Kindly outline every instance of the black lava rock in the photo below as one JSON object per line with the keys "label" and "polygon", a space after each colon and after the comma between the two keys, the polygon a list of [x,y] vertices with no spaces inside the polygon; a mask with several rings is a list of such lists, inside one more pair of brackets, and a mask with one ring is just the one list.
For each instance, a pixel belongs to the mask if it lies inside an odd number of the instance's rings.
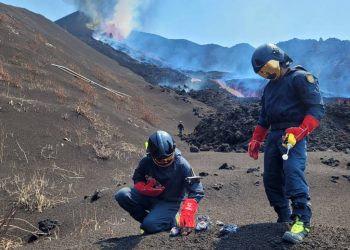
{"label": "black lava rock", "polygon": [[221,190],[223,188],[223,184],[221,183],[216,183],[218,184],[214,184],[213,189],[217,190]]}
{"label": "black lava rock", "polygon": [[258,168],[249,168],[247,171],[247,173],[251,173],[260,171],[260,167],[256,167]]}
{"label": "black lava rock", "polygon": [[[206,113],[194,130],[186,139],[186,141],[200,148],[204,145],[210,145],[215,150],[225,152],[222,144],[229,144],[231,151],[240,152],[245,150],[250,140],[258,119],[261,108],[260,103],[260,98],[236,98],[224,90],[220,89],[219,90],[205,89],[206,90],[192,91],[188,93],[192,98],[202,102],[213,108],[214,111]],[[331,101],[325,103],[325,107],[327,116],[323,118],[320,126],[309,136],[308,151],[324,151],[331,150],[337,152],[342,151],[350,154],[350,112],[349,105],[344,105]],[[194,109],[194,112],[198,111],[198,109]]]}
{"label": "black lava rock", "polygon": [[191,146],[190,148],[190,152],[195,153],[199,152],[199,148],[195,146]]}
{"label": "black lava rock", "polygon": [[[103,195],[104,194],[100,191],[98,190],[94,190],[96,191],[91,195],[86,195],[84,196],[84,200],[88,199],[89,198],[90,198],[90,202],[92,203],[96,201],[102,197]],[[124,185],[126,184],[125,182]]]}
{"label": "black lava rock", "polygon": [[341,175],[348,180],[350,183],[350,175]]}
{"label": "black lava rock", "polygon": [[91,197],[90,200],[91,203],[94,202],[99,199],[103,196],[102,192],[98,190],[97,189]]}
{"label": "black lava rock", "polygon": [[214,151],[221,152],[230,152],[231,150],[231,148],[229,144],[225,143],[223,144],[222,144]]}
{"label": "black lava rock", "polygon": [[42,232],[47,233],[53,229],[60,225],[60,223],[56,220],[46,219],[38,222],[39,228]]}
{"label": "black lava rock", "polygon": [[200,147],[200,151],[208,151],[212,150],[212,147],[211,147],[207,145],[204,145]]}
{"label": "black lava rock", "polygon": [[205,172],[201,172],[200,171],[199,176],[204,177],[209,175],[209,173]]}
{"label": "black lava rock", "polygon": [[331,182],[336,183],[338,183],[337,179],[338,180],[339,180],[339,176],[331,176]]}
{"label": "black lava rock", "polygon": [[231,170],[235,169],[235,166],[233,165],[230,166],[226,163],[222,164],[219,168],[219,170]]}
{"label": "black lava rock", "polygon": [[326,160],[322,160],[321,162],[326,165],[333,167],[335,167],[339,166],[340,161],[333,158],[330,158]]}

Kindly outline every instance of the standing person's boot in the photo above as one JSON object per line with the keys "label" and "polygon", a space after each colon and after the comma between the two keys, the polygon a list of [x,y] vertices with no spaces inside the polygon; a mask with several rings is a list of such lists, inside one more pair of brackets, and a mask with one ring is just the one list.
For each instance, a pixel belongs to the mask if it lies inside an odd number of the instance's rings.
{"label": "standing person's boot", "polygon": [[310,199],[310,197],[295,197],[293,198],[292,199],[292,206],[293,210],[291,218],[293,219],[293,223],[291,229],[284,234],[283,239],[284,240],[295,244],[300,242],[307,236],[310,231],[310,227],[312,214]]}
{"label": "standing person's boot", "polygon": [[294,221],[290,230],[284,233],[283,237],[281,238],[285,241],[295,244],[302,242],[306,236],[307,236],[310,231],[310,226],[305,224],[297,215],[294,219]]}

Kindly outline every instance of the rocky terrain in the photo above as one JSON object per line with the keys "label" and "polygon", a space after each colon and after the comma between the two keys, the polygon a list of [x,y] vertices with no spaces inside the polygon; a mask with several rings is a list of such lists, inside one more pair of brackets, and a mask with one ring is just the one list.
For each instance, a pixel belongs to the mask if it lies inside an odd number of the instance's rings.
{"label": "rocky terrain", "polygon": [[[193,91],[188,95],[216,109],[216,112],[206,115],[196,127],[193,133],[186,137],[186,141],[197,147],[203,151],[212,150],[223,152],[228,152],[232,151],[239,152],[246,152],[248,144],[258,119],[260,111],[260,106],[259,99],[255,98],[236,98],[229,93],[223,90],[212,91],[209,90]],[[309,136],[308,151],[324,151],[331,150],[336,152],[339,151],[350,153],[350,104],[341,102],[331,99],[325,99],[326,115],[322,121],[320,127]]]}
{"label": "rocky terrain", "polygon": [[[139,75],[89,46],[60,27],[41,16],[20,8],[11,7],[0,3],[0,249],[219,249],[349,249],[350,243],[349,211],[350,167],[349,155],[342,152],[342,146],[347,140],[347,133],[341,135],[336,131],[345,131],[349,123],[346,106],[331,105],[329,110],[331,119],[324,129],[329,135],[319,135],[325,146],[335,150],[310,152],[306,175],[310,184],[314,216],[312,233],[302,244],[295,246],[280,241],[286,226],[275,223],[276,217],[265,196],[262,180],[263,168],[263,155],[257,162],[250,159],[246,153],[228,152],[212,152],[224,142],[237,151],[243,150],[259,111],[257,100],[232,98],[219,90],[187,93],[152,85]],[[205,189],[205,198],[200,202],[198,214],[208,215],[213,223],[211,230],[186,237],[169,238],[168,232],[145,236],[139,236],[139,225],[114,201],[114,193],[122,187],[132,186],[131,175],[138,162],[145,152],[143,145],[149,134],[158,129],[163,129],[174,135],[178,146],[198,174],[202,176]],[[209,133],[211,141],[202,138],[197,145],[194,136],[205,121],[211,117],[213,125],[217,126],[216,135],[221,137],[222,129],[228,129],[227,136],[240,131],[239,139],[229,144],[223,138],[221,144]],[[190,153],[190,146],[176,135],[179,119],[185,124],[185,139],[200,147],[206,144],[214,149],[208,152]],[[236,234],[219,237],[217,221],[239,225]],[[223,125],[231,109],[236,111],[230,115],[235,118],[230,121],[235,131],[216,123],[217,116]],[[62,65],[80,74],[83,78],[71,75],[51,64]]]}

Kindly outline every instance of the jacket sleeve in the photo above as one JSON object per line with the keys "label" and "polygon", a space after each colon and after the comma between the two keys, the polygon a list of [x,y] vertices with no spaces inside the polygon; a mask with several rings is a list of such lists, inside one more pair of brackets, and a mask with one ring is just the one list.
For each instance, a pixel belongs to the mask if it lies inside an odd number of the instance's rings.
{"label": "jacket sleeve", "polygon": [[146,171],[147,163],[146,165],[147,157],[144,157],[139,163],[138,167],[135,170],[132,178],[134,182],[134,184],[141,181],[146,182],[146,177],[145,179]]}
{"label": "jacket sleeve", "polygon": [[313,74],[306,72],[301,73],[303,74],[298,74],[295,78],[295,85],[297,88],[298,95],[300,96],[301,100],[305,107],[305,115],[311,115],[317,119],[317,120],[321,120],[325,114],[325,110],[323,100],[319,88],[319,84],[317,78],[312,75]]}
{"label": "jacket sleeve", "polygon": [[267,129],[268,129],[270,125],[268,121],[266,112],[265,107],[265,93],[263,93],[261,100],[261,109],[259,118],[258,122],[258,126],[259,125]]}
{"label": "jacket sleeve", "polygon": [[[204,192],[202,182],[201,184],[200,180],[194,180],[190,181],[185,181],[186,183],[186,187],[188,194],[188,198],[194,198],[197,202],[198,203],[204,196]],[[188,162],[184,159],[184,175],[185,179],[187,177],[195,176],[194,172],[192,168]]]}

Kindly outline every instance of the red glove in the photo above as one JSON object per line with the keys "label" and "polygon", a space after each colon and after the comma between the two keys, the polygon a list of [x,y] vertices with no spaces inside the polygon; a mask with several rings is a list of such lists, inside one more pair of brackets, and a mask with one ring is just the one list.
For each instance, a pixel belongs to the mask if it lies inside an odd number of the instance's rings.
{"label": "red glove", "polygon": [[195,217],[194,217],[197,210],[198,205],[195,199],[191,198],[189,198],[184,201],[180,211],[180,227],[182,230],[182,234],[184,234],[186,235],[190,233],[195,226]]}
{"label": "red glove", "polygon": [[290,133],[294,135],[296,139],[297,142],[301,140],[306,136],[312,132],[313,130],[319,126],[319,122],[314,116],[310,115],[306,115],[302,123],[299,127],[292,127],[285,130],[286,133]]}
{"label": "red glove", "polygon": [[155,187],[154,187],[157,183],[156,179],[152,178],[151,177],[146,185],[146,183],[141,181],[134,184],[134,188],[139,192],[144,195],[154,197],[159,196],[165,189],[165,187],[161,185],[160,184]]}
{"label": "red glove", "polygon": [[256,160],[258,159],[259,150],[261,145],[265,138],[268,132],[267,133],[267,129],[259,125],[257,125],[255,129],[251,140],[248,146],[248,150],[249,156]]}

